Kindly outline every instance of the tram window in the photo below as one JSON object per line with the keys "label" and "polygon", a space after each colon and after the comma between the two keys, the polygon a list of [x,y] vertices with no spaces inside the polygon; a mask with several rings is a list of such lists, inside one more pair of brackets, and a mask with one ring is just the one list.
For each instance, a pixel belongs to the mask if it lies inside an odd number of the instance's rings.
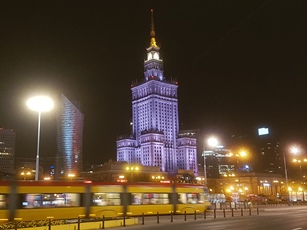
{"label": "tram window", "polygon": [[184,203],[182,204],[192,203],[190,204],[204,203],[204,196],[202,194],[196,193],[178,193],[178,203]]}
{"label": "tram window", "polygon": [[150,204],[169,204],[170,202],[169,194],[151,193],[132,193],[132,203],[133,205]]}
{"label": "tram window", "polygon": [[41,208],[60,207],[65,207],[80,206],[80,194],[70,193],[62,193],[60,194],[25,194],[22,200],[22,207],[25,208]]}
{"label": "tram window", "polygon": [[138,205],[142,204],[142,193],[135,193],[131,194],[132,196],[132,204],[134,205]]}
{"label": "tram window", "polygon": [[205,194],[201,193],[199,195],[198,203],[205,203]]}
{"label": "tram window", "polygon": [[116,205],[121,205],[120,194],[118,193],[94,193],[93,196],[93,205],[96,206]]}
{"label": "tram window", "polygon": [[5,195],[1,195],[0,193],[0,209],[5,209],[6,207],[6,196]]}

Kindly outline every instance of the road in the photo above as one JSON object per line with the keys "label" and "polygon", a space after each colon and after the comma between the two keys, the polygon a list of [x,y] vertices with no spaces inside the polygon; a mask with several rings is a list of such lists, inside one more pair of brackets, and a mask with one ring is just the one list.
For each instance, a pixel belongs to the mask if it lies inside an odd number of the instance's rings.
{"label": "road", "polygon": [[[206,219],[199,217],[195,220],[193,215],[187,217],[186,222],[183,216],[177,217],[179,216],[174,217],[173,222],[170,221],[170,217],[160,217],[158,222],[156,217],[145,217],[145,222],[142,226],[142,219],[139,220],[139,225],[133,226],[126,226],[124,229],[133,230],[141,229],[152,230],[185,230],[189,229],[198,230],[220,230],[224,229],[257,230],[261,229],[280,230],[307,230],[307,206],[302,206],[298,207],[267,208],[259,211],[259,216],[253,212],[251,216],[247,213],[242,216],[240,212],[235,213],[234,218],[228,212],[228,216],[224,217],[223,213],[218,213],[215,219],[213,215],[208,215]],[[120,228],[110,228],[113,230],[123,229],[121,226]]]}

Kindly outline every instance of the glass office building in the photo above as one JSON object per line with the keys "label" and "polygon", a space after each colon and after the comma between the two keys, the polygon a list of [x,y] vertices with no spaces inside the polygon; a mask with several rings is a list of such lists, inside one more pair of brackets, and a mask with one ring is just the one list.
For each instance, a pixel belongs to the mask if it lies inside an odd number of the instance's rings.
{"label": "glass office building", "polygon": [[83,130],[84,116],[80,109],[80,102],[71,102],[65,95],[61,94],[57,117],[57,150],[55,179],[64,178],[71,176],[77,176],[81,174],[82,168],[82,158],[83,136]]}
{"label": "glass office building", "polygon": [[0,128],[0,172],[3,174],[12,174],[15,172],[14,167],[15,147],[15,142],[16,136],[15,132],[11,129],[8,129]]}

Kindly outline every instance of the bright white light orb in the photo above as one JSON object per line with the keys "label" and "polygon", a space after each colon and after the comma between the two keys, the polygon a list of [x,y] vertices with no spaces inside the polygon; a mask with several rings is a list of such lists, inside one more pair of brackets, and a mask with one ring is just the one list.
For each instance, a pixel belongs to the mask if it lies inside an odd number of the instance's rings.
{"label": "bright white light orb", "polygon": [[290,148],[290,152],[293,154],[298,154],[300,151],[298,147],[294,146]]}
{"label": "bright white light orb", "polygon": [[44,112],[49,111],[54,107],[54,103],[52,99],[50,97],[44,96],[36,96],[29,99],[28,99],[27,103],[26,103],[29,108],[34,111],[40,112]]}
{"label": "bright white light orb", "polygon": [[207,142],[209,146],[213,147],[217,146],[218,142],[218,140],[214,137],[210,137],[212,138],[209,138]]}

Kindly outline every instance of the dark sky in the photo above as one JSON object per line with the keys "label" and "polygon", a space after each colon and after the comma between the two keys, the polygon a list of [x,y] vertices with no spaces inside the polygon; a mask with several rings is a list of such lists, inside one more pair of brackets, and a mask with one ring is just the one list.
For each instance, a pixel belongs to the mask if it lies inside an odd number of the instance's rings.
{"label": "dark sky", "polygon": [[[52,96],[59,92],[64,93],[70,100],[80,100],[85,117],[84,130],[84,162],[101,163],[111,158],[116,160],[116,139],[118,135],[128,133],[131,116],[131,95],[130,86],[133,81],[143,79],[143,64],[150,39],[150,8],[154,9],[156,37],[164,63],[165,75],[167,79],[176,78],[179,83],[179,116],[181,129],[200,129],[203,134],[213,133],[224,137],[234,134],[254,134],[259,126],[266,125],[283,140],[291,140],[302,143],[306,141],[307,133],[307,0],[301,0],[210,0],[160,1],[138,0],[56,1],[29,0],[25,1],[1,0],[0,5],[0,127],[15,129],[17,134],[16,157],[36,158],[37,116],[25,106],[26,99],[33,94],[43,92]],[[55,110],[42,116],[41,149],[41,158],[55,156]]]}

